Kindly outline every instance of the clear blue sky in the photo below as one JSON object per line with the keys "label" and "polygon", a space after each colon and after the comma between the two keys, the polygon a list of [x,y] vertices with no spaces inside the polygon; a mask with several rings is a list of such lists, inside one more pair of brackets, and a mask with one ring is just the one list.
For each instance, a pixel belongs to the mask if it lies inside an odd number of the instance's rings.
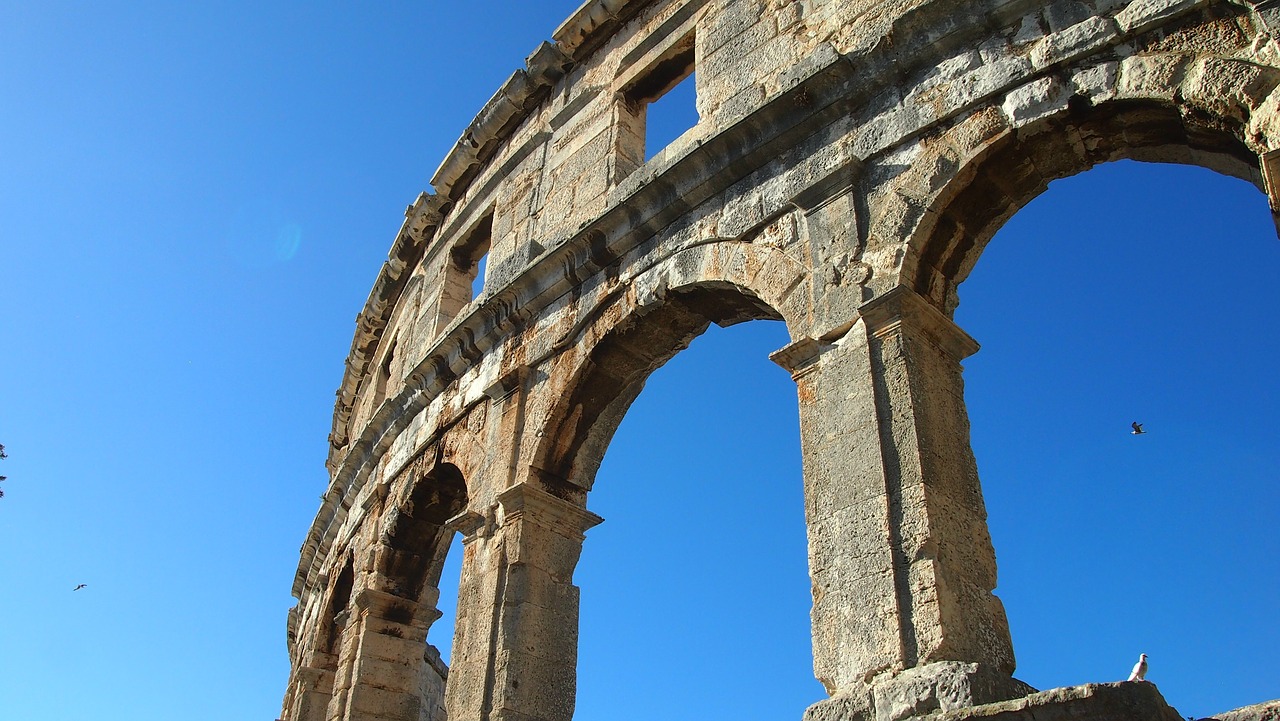
{"label": "clear blue sky", "polygon": [[[18,721],[275,719],[288,673],[284,626],[299,549],[327,480],[323,465],[332,404],[358,313],[409,203],[482,103],[578,2],[340,4],[0,3],[0,442],[7,446],[0,524],[0,718]],[[966,392],[1021,678],[1041,688],[1123,678],[1140,651],[1151,655],[1151,679],[1184,715],[1202,715],[1280,696],[1280,543],[1277,539],[1280,251],[1261,193],[1248,184],[1199,169],[1119,163],[1060,182],[1016,216],[993,242],[963,291],[958,320],[985,348],[966,363]],[[708,333],[656,374],[622,425],[589,502],[608,521],[590,532],[578,575],[583,594],[578,720],[664,718],[796,719],[822,692],[812,679],[794,384],[765,355],[787,342],[778,324],[753,323]],[[1129,436],[1130,421],[1144,421],[1149,435]]]}

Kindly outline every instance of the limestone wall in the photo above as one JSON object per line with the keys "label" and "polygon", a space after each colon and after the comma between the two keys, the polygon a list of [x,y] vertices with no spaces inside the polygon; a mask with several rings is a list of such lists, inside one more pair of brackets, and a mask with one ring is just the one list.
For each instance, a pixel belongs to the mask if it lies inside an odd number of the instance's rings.
{"label": "limestone wall", "polygon": [[[592,0],[567,19],[485,105],[412,205],[359,319],[336,404],[329,459],[330,484],[303,547],[288,626],[293,673],[284,706],[287,719],[441,718],[440,693],[452,719],[491,717],[567,719],[572,715],[577,593],[571,577],[585,530],[601,520],[587,510],[590,485],[613,432],[647,375],[708,326],[756,318],[783,319],[794,343],[774,355],[797,378],[813,581],[815,672],[833,697],[814,718],[859,718],[891,708],[938,709],[940,683],[969,704],[1021,694],[1002,608],[994,595],[995,565],[968,435],[960,362],[978,346],[950,321],[962,282],[993,232],[1052,180],[1119,157],[1201,164],[1269,186],[1278,155],[1276,11],[1267,3],[1196,0],[914,0]],[[444,555],[455,532],[465,537],[462,589],[447,685],[426,647]],[[695,71],[699,122],[647,161],[643,145],[645,105],[689,71]],[[470,297],[474,261],[488,252],[483,292]]]}

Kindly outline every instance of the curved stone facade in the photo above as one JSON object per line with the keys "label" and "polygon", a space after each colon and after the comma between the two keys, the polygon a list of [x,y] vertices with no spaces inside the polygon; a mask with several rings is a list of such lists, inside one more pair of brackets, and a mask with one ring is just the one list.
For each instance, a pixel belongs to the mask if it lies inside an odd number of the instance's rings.
{"label": "curved stone facade", "polygon": [[[958,289],[993,232],[1051,181],[1118,158],[1195,163],[1245,178],[1267,191],[1280,140],[1280,48],[1270,32],[1280,21],[1272,2],[1177,0],[590,0],[554,32],[482,109],[431,180],[435,191],[414,201],[361,315],[335,409],[327,492],[302,551],[287,630],[292,668],[282,716],[289,721],[571,719],[574,704],[578,593],[572,579],[585,531],[601,520],[590,511],[589,491],[608,442],[648,375],[710,325],[781,318],[793,341],[773,358],[793,373],[798,389],[813,605],[814,671],[832,697],[809,710],[811,719],[892,719],[1022,696],[1003,607],[994,595],[996,568],[968,432],[960,364],[978,345],[951,321]],[[649,102],[694,71],[699,122],[646,162],[643,127]],[[436,611],[440,567],[454,533],[464,534],[464,557],[451,669],[424,642]],[[487,255],[483,292],[470,297],[477,261]]]}

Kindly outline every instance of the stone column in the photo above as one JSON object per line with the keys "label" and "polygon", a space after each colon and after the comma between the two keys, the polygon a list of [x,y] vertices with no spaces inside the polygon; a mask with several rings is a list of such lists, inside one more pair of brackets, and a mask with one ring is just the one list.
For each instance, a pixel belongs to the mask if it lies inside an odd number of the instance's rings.
{"label": "stone column", "polygon": [[303,666],[296,669],[291,680],[289,693],[283,718],[293,721],[325,721],[327,709],[331,699],[335,673],[331,669],[314,666]]}
{"label": "stone column", "polygon": [[804,339],[775,354],[773,359],[792,371],[799,391],[809,550],[814,599],[812,615],[815,673],[834,698],[809,710],[811,718],[877,718],[881,721],[1021,695],[1027,688],[1011,681],[1014,661],[1004,610],[995,595],[995,561],[969,436],[959,361],[977,350],[977,343],[912,290],[897,288],[864,305],[850,331],[832,345]]}
{"label": "stone column", "polygon": [[487,717],[490,698],[488,687],[491,670],[491,658],[498,611],[495,607],[503,567],[501,545],[494,537],[494,517],[469,510],[448,521],[448,526],[463,535],[463,555],[448,681],[445,691],[445,705],[449,721],[477,721]]}
{"label": "stone column", "polygon": [[[575,705],[579,591],[571,579],[579,558],[585,531],[602,521],[596,514],[522,482],[500,494],[491,527],[467,535],[491,534],[480,543],[472,539],[464,556],[464,578],[468,576],[468,564],[480,572],[464,583],[463,594],[469,607],[466,618],[460,614],[455,643],[455,663],[447,698],[450,721],[571,721]],[[491,618],[478,617],[476,608],[492,608]],[[470,527],[480,529],[482,520],[472,517]],[[492,605],[476,603],[484,593]]]}
{"label": "stone column", "polygon": [[420,721],[422,705],[420,675],[423,671],[427,629],[440,614],[434,607],[434,599],[426,599],[422,604],[371,587],[356,593],[353,608],[347,611],[342,639],[341,659],[328,714],[328,721]]}

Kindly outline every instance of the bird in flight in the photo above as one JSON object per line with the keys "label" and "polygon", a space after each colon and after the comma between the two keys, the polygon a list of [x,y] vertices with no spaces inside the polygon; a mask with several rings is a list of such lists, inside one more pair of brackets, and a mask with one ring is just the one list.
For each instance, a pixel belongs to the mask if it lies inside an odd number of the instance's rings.
{"label": "bird in flight", "polygon": [[1143,429],[1143,424],[1139,423],[1135,421],[1131,424],[1133,430],[1130,432],[1134,435],[1144,434],[1146,433]]}
{"label": "bird in flight", "polygon": [[81,583],[74,588],[73,587],[73,591],[77,591],[81,589],[86,587],[86,584]]}
{"label": "bird in flight", "polygon": [[1141,653],[1138,661],[1133,668],[1127,681],[1144,681],[1148,668],[1147,654]]}

